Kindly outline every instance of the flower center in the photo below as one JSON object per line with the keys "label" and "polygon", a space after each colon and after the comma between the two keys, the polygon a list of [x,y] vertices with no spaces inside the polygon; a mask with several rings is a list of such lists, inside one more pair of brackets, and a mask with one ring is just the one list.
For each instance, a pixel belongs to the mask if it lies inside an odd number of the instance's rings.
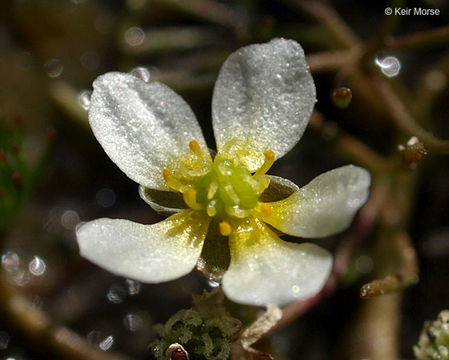
{"label": "flower center", "polygon": [[245,165],[236,157],[232,157],[227,154],[218,153],[213,160],[207,155],[203,154],[197,140],[192,140],[189,145],[191,154],[177,163],[173,169],[164,169],[163,174],[165,180],[169,187],[182,193],[185,203],[191,208],[197,210],[203,210],[211,217],[217,217],[220,221],[219,228],[222,235],[229,235],[232,230],[231,224],[236,220],[248,217],[254,208],[258,207],[265,212],[269,211],[269,205],[260,203],[258,199],[269,184],[269,179],[265,174],[274,162],[275,154],[269,150],[264,151],[265,160],[263,164],[255,173],[251,173]]}

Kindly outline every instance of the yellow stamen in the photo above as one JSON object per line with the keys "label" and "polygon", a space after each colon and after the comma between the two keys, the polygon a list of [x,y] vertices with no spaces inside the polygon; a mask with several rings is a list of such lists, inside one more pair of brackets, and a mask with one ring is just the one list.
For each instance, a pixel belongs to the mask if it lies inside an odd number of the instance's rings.
{"label": "yellow stamen", "polygon": [[189,147],[190,149],[196,156],[201,157],[202,157],[202,153],[201,148],[199,144],[196,140],[192,140],[191,142],[190,140]]}
{"label": "yellow stamen", "polygon": [[212,217],[216,215],[217,211],[215,206],[217,201],[213,200],[209,202],[206,208],[206,211],[209,217]]}
{"label": "yellow stamen", "polygon": [[202,209],[203,207],[202,205],[198,203],[196,198],[197,196],[197,191],[191,188],[189,188],[185,190],[183,194],[183,198],[185,202],[191,209],[198,210]]}
{"label": "yellow stamen", "polygon": [[269,150],[265,150],[264,153],[265,158],[264,162],[260,168],[258,169],[254,175],[256,177],[263,175],[270,169],[273,164],[275,160],[275,154],[273,151]]}
{"label": "yellow stamen", "polygon": [[166,168],[163,171],[163,176],[165,181],[169,187],[176,191],[181,192],[182,192],[183,188],[183,184],[174,176],[172,171],[170,169]]}
{"label": "yellow stamen", "polygon": [[218,183],[215,181],[214,181],[210,183],[207,195],[207,198],[210,200],[214,197],[218,189]]}
{"label": "yellow stamen", "polygon": [[266,203],[260,203],[260,210],[264,215],[269,216],[272,212],[272,208],[270,204]]}
{"label": "yellow stamen", "polygon": [[240,203],[240,199],[231,184],[228,184],[223,187],[223,188],[225,192],[231,200],[233,203],[238,205]]}
{"label": "yellow stamen", "polygon": [[231,226],[228,222],[224,221],[223,221],[219,223],[219,228],[220,234],[224,236],[228,236],[230,235],[232,230]]}

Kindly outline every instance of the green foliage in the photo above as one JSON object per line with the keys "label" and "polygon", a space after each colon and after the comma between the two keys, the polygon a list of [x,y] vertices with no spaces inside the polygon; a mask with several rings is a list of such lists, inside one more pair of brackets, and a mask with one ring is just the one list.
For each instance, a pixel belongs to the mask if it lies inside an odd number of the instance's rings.
{"label": "green foliage", "polygon": [[420,360],[449,360],[449,311],[445,310],[440,313],[437,320],[425,324],[424,328],[421,333],[418,345],[414,347],[415,356]]}
{"label": "green foliage", "polygon": [[230,343],[240,330],[241,326],[239,322],[228,315],[221,306],[221,299],[217,299],[217,292],[212,292],[194,300],[194,304],[193,309],[185,309],[181,310],[175,314],[167,321],[165,325],[160,324],[156,325],[155,329],[161,338],[157,340],[151,346],[153,352],[157,359],[165,359],[165,354],[169,346],[174,343],[179,343],[188,351],[190,360],[223,360],[230,359],[231,354]]}

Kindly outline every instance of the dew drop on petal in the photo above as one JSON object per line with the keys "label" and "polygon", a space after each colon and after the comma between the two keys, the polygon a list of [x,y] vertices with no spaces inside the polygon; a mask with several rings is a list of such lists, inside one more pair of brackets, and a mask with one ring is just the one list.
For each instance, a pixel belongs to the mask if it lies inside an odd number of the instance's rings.
{"label": "dew drop on petal", "polygon": [[19,270],[20,264],[20,260],[19,256],[15,253],[11,251],[7,251],[4,255],[3,253],[1,260],[3,269],[8,272],[14,272]]}
{"label": "dew drop on petal", "polygon": [[114,339],[112,335],[109,335],[102,341],[98,345],[100,349],[104,351],[108,351],[112,346],[114,342]]}
{"label": "dew drop on petal", "polygon": [[147,68],[143,67],[137,67],[130,71],[130,74],[142,80],[147,83],[151,80],[150,79],[151,75],[149,70]]}
{"label": "dew drop on petal", "polygon": [[128,279],[125,281],[129,295],[136,295],[140,292],[141,288],[141,284],[140,282],[135,280]]}
{"label": "dew drop on petal", "polygon": [[83,109],[88,110],[89,108],[91,99],[92,91],[88,90],[83,90],[79,93],[78,97],[78,101],[80,105]]}
{"label": "dew drop on petal", "polygon": [[44,274],[46,270],[46,264],[44,260],[37,256],[34,256],[33,260],[30,261],[29,266],[29,270],[32,275],[36,276],[40,276]]}

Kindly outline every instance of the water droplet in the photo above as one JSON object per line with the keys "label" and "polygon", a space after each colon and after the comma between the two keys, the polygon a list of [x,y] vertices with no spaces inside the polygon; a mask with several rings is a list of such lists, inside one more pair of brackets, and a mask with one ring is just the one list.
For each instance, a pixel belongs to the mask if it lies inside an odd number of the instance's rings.
{"label": "water droplet", "polygon": [[103,188],[99,190],[98,190],[95,196],[96,200],[97,203],[101,206],[106,208],[109,207],[113,206],[116,200],[116,195],[115,193],[112,189],[108,188]]}
{"label": "water droplet", "polygon": [[109,335],[104,340],[100,342],[99,347],[100,349],[104,351],[108,351],[112,346],[114,342],[114,340],[113,336]]}
{"label": "water droplet", "polygon": [[120,284],[116,284],[111,286],[106,296],[107,296],[108,301],[115,304],[119,304],[123,303],[126,293],[125,289]]}
{"label": "water droplet", "polygon": [[151,75],[149,70],[147,68],[143,67],[137,67],[130,71],[130,74],[148,83],[150,79]]}
{"label": "water droplet", "polygon": [[210,279],[208,280],[208,284],[211,288],[215,288],[219,286],[220,285],[219,282],[217,282],[213,280]]}
{"label": "water droplet", "polygon": [[4,255],[3,253],[1,260],[2,260],[2,265],[3,269],[9,272],[14,272],[19,270],[20,264],[20,260],[19,256],[15,253],[11,251],[7,251]]}
{"label": "water droplet", "polygon": [[44,64],[44,69],[46,70],[47,74],[50,78],[56,78],[60,76],[62,74],[64,67],[59,59],[54,58],[49,60]]}
{"label": "water droplet", "polygon": [[125,39],[126,43],[133,47],[138,46],[142,44],[145,38],[145,34],[143,30],[139,27],[130,27],[125,33]]}
{"label": "water droplet", "polygon": [[343,87],[336,89],[332,92],[332,96],[331,97],[334,104],[336,106],[340,108],[344,108],[348,107],[352,99],[352,93],[351,89]]}
{"label": "water droplet", "polygon": [[388,56],[382,59],[376,58],[375,60],[375,64],[379,66],[381,71],[385,76],[389,77],[393,77],[398,75],[400,71],[401,67],[401,64],[398,58],[393,56]]}
{"label": "water droplet", "polygon": [[40,276],[44,274],[46,270],[46,264],[44,261],[44,260],[37,256],[34,256],[33,260],[29,262],[29,270],[32,275],[36,276]]}
{"label": "water droplet", "polygon": [[124,326],[131,332],[135,332],[141,329],[143,324],[143,320],[142,319],[139,315],[135,314],[126,314],[123,321],[124,322]]}
{"label": "water droplet", "polygon": [[92,91],[88,90],[83,90],[79,93],[78,97],[78,101],[80,105],[83,109],[88,110],[89,108],[91,99]]}
{"label": "water droplet", "polygon": [[128,291],[129,295],[136,295],[140,292],[141,288],[141,284],[140,282],[135,280],[128,279],[125,281]]}
{"label": "water droplet", "polygon": [[61,224],[65,229],[69,230],[73,230],[80,220],[77,212],[73,210],[67,210],[62,214],[61,219]]}
{"label": "water droplet", "polygon": [[5,332],[4,331],[0,331],[0,350],[4,350],[8,347],[10,339],[9,335]]}
{"label": "water droplet", "polygon": [[300,287],[297,285],[293,285],[292,288],[292,292],[295,294],[299,294],[300,290]]}

